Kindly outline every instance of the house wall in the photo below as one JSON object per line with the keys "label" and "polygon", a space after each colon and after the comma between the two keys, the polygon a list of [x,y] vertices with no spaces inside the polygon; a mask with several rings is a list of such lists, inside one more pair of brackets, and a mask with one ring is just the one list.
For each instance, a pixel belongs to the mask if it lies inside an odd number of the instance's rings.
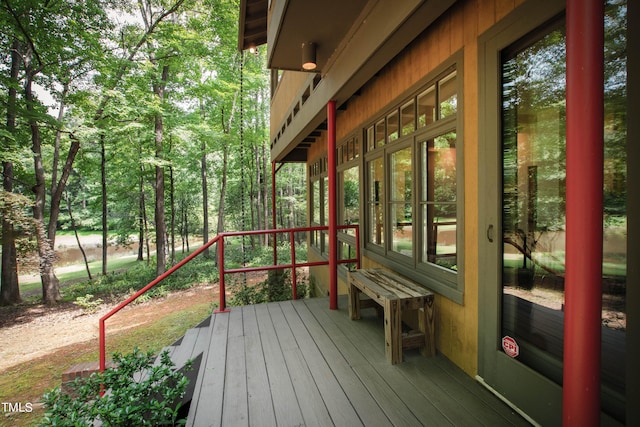
{"label": "house wall", "polygon": [[293,111],[292,99],[295,103],[300,97],[302,90],[308,86],[307,82],[311,75],[309,73],[295,72],[284,72],[272,98],[270,108],[270,135],[275,135],[280,131],[279,127],[281,127],[286,117]]}
{"label": "house wall", "polygon": [[[464,290],[463,303],[459,304],[437,294],[436,299],[436,348],[471,376],[475,376],[478,371],[478,235],[478,179],[480,171],[478,163],[478,36],[505,16],[523,1],[517,0],[476,0],[458,2],[365,85],[358,95],[349,100],[346,110],[337,113],[337,141],[355,132],[361,132],[362,128],[392,104],[405,97],[407,91],[426,77],[456,52],[462,51],[463,94],[462,114],[464,173],[464,241],[461,249],[464,253]],[[312,163],[320,157],[326,155],[326,139],[315,142],[308,152],[308,162]],[[329,283],[326,271],[318,269],[312,271],[318,282]],[[375,262],[364,257],[362,261],[363,269],[378,266]],[[344,282],[340,281],[340,289],[345,290]]]}

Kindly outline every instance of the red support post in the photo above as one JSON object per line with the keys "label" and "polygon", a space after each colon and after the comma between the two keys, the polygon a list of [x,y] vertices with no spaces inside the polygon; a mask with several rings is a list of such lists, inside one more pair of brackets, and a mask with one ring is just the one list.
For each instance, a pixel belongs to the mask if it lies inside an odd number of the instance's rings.
{"label": "red support post", "polygon": [[329,261],[329,282],[330,309],[334,310],[338,309],[337,292],[337,208],[336,163],[336,100],[330,100],[327,105],[328,163],[328,207]]}
{"label": "red support post", "polygon": [[[272,161],[272,186],[271,190],[272,208],[272,229],[277,229],[276,212],[277,214],[276,205],[276,165],[275,161]],[[274,265],[277,264],[277,237],[275,233],[273,235],[273,261]]]}
{"label": "red support post", "polygon": [[600,389],[603,225],[603,128],[604,7],[602,0],[567,0],[567,75],[566,108],[567,112],[566,197],[566,267],[563,380],[563,426],[600,426]]}
{"label": "red support post", "polygon": [[225,279],[224,256],[224,237],[221,237],[217,244],[218,263],[219,277],[219,308],[213,312],[216,313],[220,313],[229,312],[230,310],[226,308],[226,298]]}
{"label": "red support post", "polygon": [[292,275],[292,296],[293,300],[297,300],[297,279],[296,264],[295,241],[295,231],[290,229],[290,241],[291,253]]}

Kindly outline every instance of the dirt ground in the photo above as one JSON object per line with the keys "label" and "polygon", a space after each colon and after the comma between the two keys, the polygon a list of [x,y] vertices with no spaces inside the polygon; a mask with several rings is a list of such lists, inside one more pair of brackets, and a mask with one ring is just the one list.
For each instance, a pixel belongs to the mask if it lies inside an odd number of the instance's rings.
{"label": "dirt ground", "polygon": [[[17,365],[53,352],[62,347],[94,340],[98,345],[99,319],[120,302],[100,305],[99,310],[94,313],[88,313],[73,303],[62,303],[52,308],[39,304],[14,307],[0,307],[0,372]],[[107,328],[109,333],[141,326],[153,319],[152,312],[166,312],[183,310],[193,305],[217,301],[217,286],[202,285],[183,291],[175,292],[162,299],[130,306],[107,321]]]}

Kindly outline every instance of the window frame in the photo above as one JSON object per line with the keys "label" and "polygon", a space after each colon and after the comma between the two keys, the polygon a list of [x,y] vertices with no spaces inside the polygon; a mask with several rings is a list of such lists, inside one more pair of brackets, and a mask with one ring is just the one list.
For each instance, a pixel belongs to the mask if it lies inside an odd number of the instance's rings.
{"label": "window frame", "polygon": [[[388,109],[383,110],[364,125],[362,130],[363,142],[361,148],[365,150],[361,163],[363,183],[361,190],[363,194],[361,229],[362,255],[396,271],[462,305],[464,289],[464,165],[463,152],[464,141],[463,122],[463,54],[459,52],[419,82]],[[420,157],[420,144],[428,138],[435,138],[452,131],[456,134],[456,271],[421,259],[421,250],[423,243],[422,233],[419,228],[422,221],[421,205],[418,200],[421,193],[420,172],[424,169]],[[412,230],[413,234],[412,249],[412,257],[392,250],[391,191],[391,169],[390,164],[392,153],[411,146],[412,170]],[[441,80],[448,76],[455,71],[457,104],[455,113],[442,118],[437,110],[435,122],[419,126],[418,96],[433,86],[438,87]],[[383,161],[385,193],[382,203],[384,207],[384,241],[381,246],[371,242],[370,188],[369,163],[381,157]],[[372,143],[366,138],[380,121],[395,113],[399,114],[399,137],[391,141],[385,139],[384,144]],[[414,110],[414,132],[404,135],[401,129],[402,109],[412,101]],[[439,109],[440,99],[436,96],[436,109]]]}
{"label": "window frame", "polygon": [[[344,202],[345,196],[344,173],[348,170],[356,168],[359,182],[360,184],[358,194],[358,212],[362,212],[362,182],[361,153],[362,147],[361,140],[355,132],[338,143],[336,149],[337,153],[348,153],[337,157],[338,164],[336,169],[337,177],[337,215],[340,223],[344,223],[345,219],[345,207]],[[343,230],[338,230],[337,237],[338,251],[338,259],[343,259],[344,247],[354,248],[358,243],[355,236]],[[346,275],[346,272],[355,269],[355,264],[338,264],[339,273]],[[361,214],[357,223],[362,231],[362,215]]]}

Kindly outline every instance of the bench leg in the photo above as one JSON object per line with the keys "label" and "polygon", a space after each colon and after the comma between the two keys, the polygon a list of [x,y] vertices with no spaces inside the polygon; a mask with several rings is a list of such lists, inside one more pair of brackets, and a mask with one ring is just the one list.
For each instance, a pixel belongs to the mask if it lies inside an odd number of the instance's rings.
{"label": "bench leg", "polygon": [[385,332],[385,353],[387,361],[393,364],[402,363],[402,340],[401,317],[400,301],[385,299],[384,314],[385,318],[384,322]]}
{"label": "bench leg", "polygon": [[360,307],[360,290],[356,287],[352,285],[349,285],[348,293],[349,305],[348,307],[349,317],[352,320],[358,320],[361,318]]}
{"label": "bench leg", "polygon": [[425,342],[424,347],[420,350],[422,355],[428,357],[432,357],[436,355],[435,338],[434,305],[433,300],[426,302],[423,308],[418,309],[418,320],[420,332],[424,334]]}

